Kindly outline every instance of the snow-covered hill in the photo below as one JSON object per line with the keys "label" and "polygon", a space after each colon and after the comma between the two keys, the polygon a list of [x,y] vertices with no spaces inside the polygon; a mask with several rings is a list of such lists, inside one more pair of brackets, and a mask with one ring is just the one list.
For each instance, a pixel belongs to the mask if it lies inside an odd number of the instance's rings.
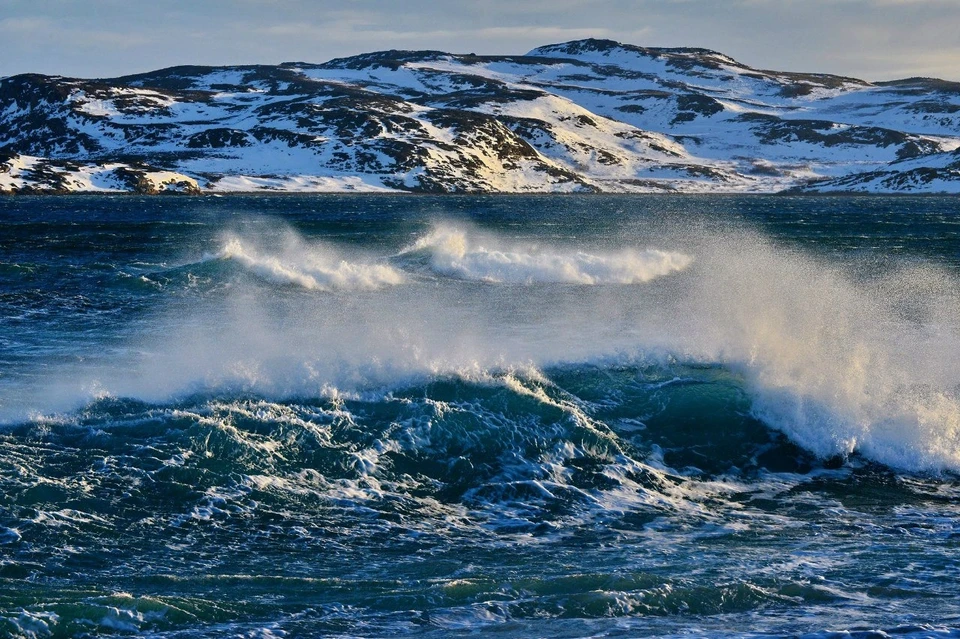
{"label": "snow-covered hill", "polygon": [[586,191],[775,192],[783,191],[960,192],[960,84],[922,78],[875,84],[843,77],[758,70],[706,49],[651,49],[592,39],[540,47],[523,56],[454,55],[435,51],[389,51],[333,60],[324,64],[286,63],[278,66],[178,67],[103,81],[24,74],[0,80],[0,192],[132,191],[137,192],[307,191],[536,192]]}

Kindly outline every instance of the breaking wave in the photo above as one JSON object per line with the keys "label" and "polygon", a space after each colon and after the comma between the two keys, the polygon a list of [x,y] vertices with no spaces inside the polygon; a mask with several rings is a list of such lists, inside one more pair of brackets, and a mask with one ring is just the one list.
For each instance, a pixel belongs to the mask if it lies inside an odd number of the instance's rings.
{"label": "breaking wave", "polygon": [[301,287],[305,289],[326,291],[335,290],[372,290],[386,286],[398,285],[405,281],[404,274],[390,265],[373,263],[353,262],[338,258],[331,251],[309,246],[297,239],[292,239],[279,255],[261,252],[239,237],[229,235],[224,241],[222,249],[211,259],[234,261],[258,276],[276,283]]}
{"label": "breaking wave", "polygon": [[407,253],[426,252],[429,256],[430,266],[438,273],[468,280],[477,280],[494,283],[530,284],[539,283],[561,283],[587,285],[643,283],[668,274],[684,270],[692,263],[692,258],[681,253],[652,249],[641,250],[625,249],[614,252],[592,253],[575,249],[562,250],[551,247],[514,245],[492,236],[486,236],[449,225],[440,225],[408,249]]}
{"label": "breaking wave", "polygon": [[785,250],[756,237],[716,244],[703,259],[709,272],[698,278],[673,320],[677,338],[672,338],[674,352],[699,351],[700,358],[721,363],[741,373],[752,402],[751,413],[821,457],[858,453],[893,467],[915,470],[960,470],[960,324],[955,309],[960,307],[960,282],[955,275],[931,266],[883,268],[868,264],[838,265],[800,252]]}

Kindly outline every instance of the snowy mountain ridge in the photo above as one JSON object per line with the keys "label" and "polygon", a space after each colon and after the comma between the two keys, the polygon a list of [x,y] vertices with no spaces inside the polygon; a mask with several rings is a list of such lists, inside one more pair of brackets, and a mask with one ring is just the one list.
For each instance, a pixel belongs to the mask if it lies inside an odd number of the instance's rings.
{"label": "snowy mountain ridge", "polygon": [[177,67],[113,79],[91,80],[27,74],[0,79],[0,192],[21,193],[95,191],[111,192],[346,191],[482,192],[960,192],[960,84],[921,77],[877,84],[838,76],[757,70],[708,49],[648,48],[590,39],[540,47],[522,56],[455,55],[437,51],[385,51],[332,60],[324,64],[286,63],[277,66]]}

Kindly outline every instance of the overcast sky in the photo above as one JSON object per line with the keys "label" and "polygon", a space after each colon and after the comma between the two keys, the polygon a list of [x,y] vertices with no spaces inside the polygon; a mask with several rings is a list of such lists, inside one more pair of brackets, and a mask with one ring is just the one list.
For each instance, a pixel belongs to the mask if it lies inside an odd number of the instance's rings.
{"label": "overcast sky", "polygon": [[930,76],[960,81],[960,0],[319,0],[0,0],[0,76],[28,72],[104,78],[180,64],[273,64],[285,61],[322,62],[332,58],[385,49],[436,49],[459,53],[522,54],[539,45],[589,37],[607,38],[644,46],[697,46],[718,50],[756,68],[832,73],[872,80]]}

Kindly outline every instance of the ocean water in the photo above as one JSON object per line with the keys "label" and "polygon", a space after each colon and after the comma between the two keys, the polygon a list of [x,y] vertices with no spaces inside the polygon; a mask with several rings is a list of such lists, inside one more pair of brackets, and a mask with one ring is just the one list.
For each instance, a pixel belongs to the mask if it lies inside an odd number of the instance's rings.
{"label": "ocean water", "polygon": [[615,196],[313,196],[161,198],[91,197],[0,198],[0,636],[305,637],[473,636],[522,637],[629,637],[664,636],[955,637],[960,635],[960,205],[956,198]]}

